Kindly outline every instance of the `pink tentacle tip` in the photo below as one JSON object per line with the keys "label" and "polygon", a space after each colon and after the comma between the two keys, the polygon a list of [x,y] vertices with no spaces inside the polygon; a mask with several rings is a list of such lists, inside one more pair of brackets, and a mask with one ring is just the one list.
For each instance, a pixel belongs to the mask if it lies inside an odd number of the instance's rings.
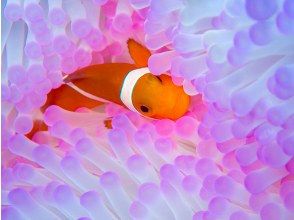
{"label": "pink tentacle tip", "polygon": [[42,51],[41,47],[38,43],[34,42],[30,42],[26,44],[25,49],[25,53],[28,57],[32,59],[36,59],[42,56]]}
{"label": "pink tentacle tip", "polygon": [[57,26],[61,26],[65,25],[68,19],[68,17],[66,13],[63,9],[59,8],[53,8],[53,9],[49,11],[49,16],[48,14],[49,20],[51,23],[52,24]]}
{"label": "pink tentacle tip", "polygon": [[11,203],[17,205],[21,205],[29,200],[29,196],[27,192],[23,189],[19,188],[17,188],[13,190],[8,194],[8,198]]}
{"label": "pink tentacle tip", "polygon": [[142,156],[138,154],[136,154],[132,156],[127,160],[127,166],[131,171],[140,172],[144,171],[144,170],[148,165],[148,161]]}
{"label": "pink tentacle tip", "polygon": [[44,12],[42,7],[38,4],[34,3],[30,3],[30,4],[26,6],[25,11],[25,16],[28,21],[32,23],[37,21],[43,19],[44,15]]}
{"label": "pink tentacle tip", "polygon": [[92,28],[92,29],[86,37],[85,35],[85,40],[90,47],[95,51],[103,51],[101,50],[105,49],[107,41],[100,30]]}
{"label": "pink tentacle tip", "polygon": [[8,68],[8,80],[12,83],[17,84],[15,85],[20,85],[26,81],[27,79],[27,75],[26,71],[24,67],[20,65],[15,65]]}
{"label": "pink tentacle tip", "polygon": [[129,209],[129,212],[132,217],[139,219],[145,217],[147,215],[148,211],[144,205],[137,201],[136,201],[132,203]]}
{"label": "pink tentacle tip", "polygon": [[176,131],[179,136],[186,137],[190,137],[196,134],[197,125],[198,125],[197,121],[193,118],[188,116],[184,116],[177,120],[175,125]]}
{"label": "pink tentacle tip", "polygon": [[103,12],[104,12],[107,17],[111,17],[111,18],[115,15],[117,8],[117,1],[113,0],[109,0],[104,4],[103,4],[101,8]]}
{"label": "pink tentacle tip", "polygon": [[15,131],[21,134],[26,134],[30,132],[33,127],[33,122],[32,118],[26,115],[20,115],[15,119],[14,124]]}
{"label": "pink tentacle tip", "polygon": [[68,137],[70,130],[70,128],[68,124],[61,120],[59,121],[58,121],[51,125],[51,127],[49,129],[50,134],[55,137],[66,138]]}
{"label": "pink tentacle tip", "polygon": [[43,66],[43,65],[34,64],[30,66],[27,70],[27,74],[30,80],[35,83],[38,83],[46,79],[46,70]]}
{"label": "pink tentacle tip", "polygon": [[100,183],[102,187],[107,188],[116,187],[119,183],[119,178],[117,174],[113,172],[107,172],[103,174],[102,174],[100,178]]}
{"label": "pink tentacle tip", "polygon": [[85,19],[80,19],[73,21],[71,25],[71,29],[72,31],[76,36],[80,38],[84,38],[90,33],[92,28],[90,23]]}
{"label": "pink tentacle tip", "polygon": [[63,54],[67,52],[71,47],[72,42],[70,40],[67,36],[63,35],[58,35],[60,36],[56,36],[53,41],[53,48],[55,52],[59,54]]}
{"label": "pink tentacle tip", "polygon": [[55,105],[51,105],[53,106],[50,106],[45,110],[44,115],[44,121],[47,125],[52,126],[56,121],[57,123],[58,119],[59,121],[62,114],[62,112],[61,108]]}
{"label": "pink tentacle tip", "polygon": [[156,184],[152,183],[145,183],[141,185],[138,191],[138,196],[139,200],[143,202],[148,204],[154,202],[152,201],[156,201],[156,198],[158,198],[160,191],[159,187]]}
{"label": "pink tentacle tip", "polygon": [[59,203],[65,203],[70,199],[73,197],[73,192],[72,192],[70,187],[67,185],[61,185],[57,187],[54,192],[54,199]]}
{"label": "pink tentacle tip", "polygon": [[126,14],[122,14],[124,13],[120,14],[116,16],[115,17],[113,21],[113,24],[112,24],[115,30],[119,32],[126,33],[130,31],[131,31],[132,26],[132,22],[131,17]]}
{"label": "pink tentacle tip", "polygon": [[91,53],[82,49],[78,49],[75,51],[74,58],[74,59],[78,67],[83,67],[88,66],[91,62],[92,58]]}
{"label": "pink tentacle tip", "polygon": [[94,146],[91,140],[87,138],[83,138],[78,141],[77,142],[75,146],[75,149],[81,154],[85,154],[89,152],[90,152],[90,150],[94,148]]}
{"label": "pink tentacle tip", "polygon": [[160,153],[164,154],[168,154],[172,152],[175,147],[175,145],[171,139],[167,138],[159,138],[161,139],[157,139],[154,144],[156,150]]}
{"label": "pink tentacle tip", "polygon": [[166,119],[161,119],[163,120],[159,120],[155,122],[155,126],[157,133],[161,136],[170,136],[173,132],[175,128],[175,124],[172,120]]}
{"label": "pink tentacle tip", "polygon": [[260,216],[262,220],[271,220],[278,219],[280,218],[282,214],[280,209],[278,205],[274,203],[269,203],[265,205],[264,205],[260,212]]}
{"label": "pink tentacle tip", "polygon": [[73,57],[66,57],[61,60],[61,66],[62,72],[66,73],[67,74],[71,74],[75,72],[76,69],[77,71],[77,65]]}
{"label": "pink tentacle tip", "polygon": [[229,204],[228,200],[224,199],[226,198],[220,197],[216,197],[214,198],[210,201],[209,206],[208,208],[210,212],[217,214],[221,214],[226,211],[226,208],[227,210]]}
{"label": "pink tentacle tip", "polygon": [[200,182],[199,184],[199,179],[198,179],[194,176],[192,175],[191,175],[184,177],[184,178],[182,182],[182,187],[183,187],[185,191],[190,192],[197,192],[197,188],[199,191]]}
{"label": "pink tentacle tip", "polygon": [[13,3],[9,3],[11,4],[7,4],[4,10],[4,14],[7,19],[13,22],[14,22],[22,18],[23,16],[23,7],[22,9],[21,5]]}

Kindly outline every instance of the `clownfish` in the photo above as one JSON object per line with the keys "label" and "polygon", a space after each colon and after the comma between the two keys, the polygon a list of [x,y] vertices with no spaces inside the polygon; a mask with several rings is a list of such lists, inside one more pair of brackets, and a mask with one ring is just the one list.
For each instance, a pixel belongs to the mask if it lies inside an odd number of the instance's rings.
{"label": "clownfish", "polygon": [[132,39],[127,42],[129,53],[135,64],[123,63],[109,63],[93,65],[80,69],[73,73],[68,75],[64,79],[64,84],[58,88],[53,90],[48,94],[46,103],[43,107],[44,110],[50,105],[56,105],[66,110],[73,111],[81,107],[94,108],[106,102],[111,102],[125,107],[145,117],[155,119],[167,119],[176,120],[185,114],[188,109],[190,101],[190,97],[186,94],[181,86],[177,86],[172,82],[171,77],[166,74],[158,76],[153,75],[148,68],[148,60],[152,53],[146,48]]}

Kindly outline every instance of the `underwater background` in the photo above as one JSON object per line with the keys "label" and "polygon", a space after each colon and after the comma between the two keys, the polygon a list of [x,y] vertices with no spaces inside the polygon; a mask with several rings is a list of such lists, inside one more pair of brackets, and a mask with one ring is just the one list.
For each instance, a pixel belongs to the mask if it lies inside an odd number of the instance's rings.
{"label": "underwater background", "polygon": [[[2,111],[1,118],[2,136],[1,151],[2,155],[1,210],[3,219],[18,220],[74,219],[85,220],[131,219],[186,220],[190,219],[221,220],[294,220],[294,4],[292,0],[66,0],[2,0],[2,30],[1,53],[2,57],[1,82]],[[176,85],[181,85],[192,100],[188,113],[176,121],[168,120],[150,120],[112,103],[94,111],[84,107],[72,113],[56,106],[50,106],[42,115],[39,110],[46,101],[47,93],[63,84],[63,76],[88,65],[105,63],[132,62],[128,52],[126,42],[130,37],[153,51],[147,65],[155,76],[168,71]],[[49,127],[48,131],[37,132],[32,139],[26,137],[37,118],[42,118]],[[112,118],[112,129],[106,129],[103,120]]]}

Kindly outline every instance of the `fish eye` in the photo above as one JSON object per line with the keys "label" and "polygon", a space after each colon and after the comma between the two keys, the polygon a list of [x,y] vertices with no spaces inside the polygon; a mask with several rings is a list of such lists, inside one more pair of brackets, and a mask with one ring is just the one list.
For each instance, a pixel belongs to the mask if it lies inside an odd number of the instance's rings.
{"label": "fish eye", "polygon": [[144,105],[141,105],[140,108],[142,112],[147,113],[149,112],[149,108]]}

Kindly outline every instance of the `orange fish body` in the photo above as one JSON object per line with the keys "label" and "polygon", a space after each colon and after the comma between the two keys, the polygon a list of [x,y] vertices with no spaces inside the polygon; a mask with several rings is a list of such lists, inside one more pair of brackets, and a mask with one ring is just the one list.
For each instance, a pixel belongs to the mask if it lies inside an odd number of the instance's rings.
{"label": "orange fish body", "polygon": [[173,84],[171,78],[167,75],[156,76],[152,75],[146,67],[151,53],[145,47],[132,40],[128,40],[128,46],[130,54],[135,63],[134,64],[122,63],[113,63],[94,65],[80,69],[64,78],[65,84],[49,93],[46,104],[43,106],[43,110],[50,105],[57,105],[67,110],[73,111],[80,107],[93,108],[102,104],[106,101],[112,102],[126,107],[144,116],[157,119],[166,118],[174,120],[185,114],[188,108],[190,99],[188,95],[184,92],[182,87],[177,86]]}
{"label": "orange fish body", "polygon": [[[122,105],[123,104],[119,97],[121,86],[124,78],[127,73],[132,70],[136,68],[134,65],[125,63],[111,63],[107,64],[103,64],[95,65],[83,68],[68,76],[65,80],[65,82],[73,84],[77,87],[86,92],[93,95],[117,104]],[[73,88],[67,84],[63,84],[62,86],[56,89],[51,91],[48,95],[47,102],[44,107],[45,108],[49,105],[57,105],[65,109],[70,111],[74,111],[81,107],[93,108],[99,105],[103,104],[103,102],[99,101],[89,98]]]}

